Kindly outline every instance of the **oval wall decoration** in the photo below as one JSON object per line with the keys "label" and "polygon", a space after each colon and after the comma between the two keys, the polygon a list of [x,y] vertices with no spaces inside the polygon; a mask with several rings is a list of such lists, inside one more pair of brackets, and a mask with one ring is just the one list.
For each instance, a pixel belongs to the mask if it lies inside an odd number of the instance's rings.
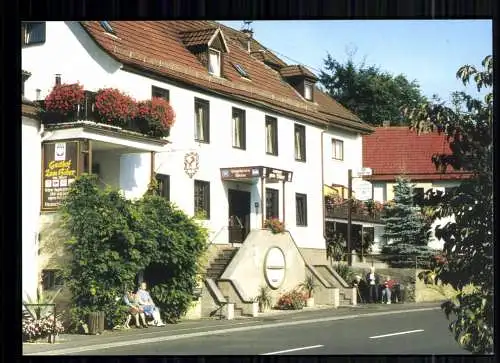
{"label": "oval wall decoration", "polygon": [[271,288],[276,289],[280,287],[283,282],[285,278],[286,268],[285,256],[283,252],[280,248],[276,247],[271,247],[268,251],[266,255],[264,266],[264,273],[266,280],[268,284]]}

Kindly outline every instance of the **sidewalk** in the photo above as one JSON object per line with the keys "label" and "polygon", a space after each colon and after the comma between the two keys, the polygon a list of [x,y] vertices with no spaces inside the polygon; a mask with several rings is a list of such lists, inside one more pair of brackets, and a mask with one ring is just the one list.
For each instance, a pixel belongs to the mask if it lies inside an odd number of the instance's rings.
{"label": "sidewalk", "polygon": [[43,343],[23,343],[23,354],[41,354],[52,350],[85,346],[90,346],[98,344],[128,341],[166,336],[216,330],[222,329],[267,324],[271,322],[307,320],[333,316],[374,313],[380,312],[408,310],[420,308],[439,307],[438,303],[410,303],[406,304],[393,304],[389,305],[377,304],[372,304],[334,308],[330,306],[318,306],[301,310],[274,310],[264,313],[260,313],[258,317],[243,317],[233,320],[206,319],[181,321],[177,324],[169,324],[163,327],[151,327],[147,329],[138,329],[132,326],[130,330],[105,331],[100,335],[61,334],[57,339],[55,344]]}

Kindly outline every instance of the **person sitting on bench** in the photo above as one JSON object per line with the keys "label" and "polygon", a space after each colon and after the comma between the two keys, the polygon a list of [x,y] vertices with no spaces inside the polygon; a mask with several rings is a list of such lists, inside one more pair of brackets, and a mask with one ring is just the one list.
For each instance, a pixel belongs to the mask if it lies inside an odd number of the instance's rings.
{"label": "person sitting on bench", "polygon": [[149,293],[146,289],[148,285],[144,282],[142,282],[137,292],[139,305],[143,308],[144,312],[147,316],[153,316],[153,324],[157,326],[163,326],[166,324],[162,322],[159,309],[154,303]]}
{"label": "person sitting on bench", "polygon": [[391,304],[391,301],[392,289],[395,283],[395,280],[391,279],[390,276],[387,276],[383,284],[382,297],[382,303],[384,303],[384,299],[386,304]]}
{"label": "person sitting on bench", "polygon": [[[139,305],[138,301],[136,294],[132,291],[126,291],[124,295],[124,300],[125,304],[129,307],[127,319],[124,325],[125,329],[129,329],[130,328],[129,324],[132,317],[132,315],[135,319],[136,327],[141,329],[142,327],[149,328],[146,322],[144,313],[143,309]],[[140,317],[142,321],[142,326],[140,322],[139,317]]]}

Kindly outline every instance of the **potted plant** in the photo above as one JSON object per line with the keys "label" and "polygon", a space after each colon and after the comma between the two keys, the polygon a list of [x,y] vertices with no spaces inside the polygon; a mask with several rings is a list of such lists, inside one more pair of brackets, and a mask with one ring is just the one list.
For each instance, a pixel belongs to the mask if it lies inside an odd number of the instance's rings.
{"label": "potted plant", "polygon": [[299,286],[306,290],[307,295],[306,306],[309,307],[313,307],[314,305],[314,300],[313,293],[317,286],[318,286],[316,283],[315,278],[312,274],[308,274],[305,279],[303,283]]}
{"label": "potted plant", "polygon": [[136,118],[138,111],[138,106],[134,99],[115,88],[105,88],[100,90],[96,93],[95,100],[95,107],[98,115],[102,122],[112,125],[122,127],[127,126],[133,129],[132,121]]}
{"label": "potted plant", "polygon": [[169,135],[169,131],[175,120],[175,112],[169,102],[162,98],[154,97],[150,100],[138,102],[137,124],[141,133],[156,137],[164,137]]}
{"label": "potted plant", "polygon": [[264,224],[264,228],[266,228],[270,230],[273,234],[277,234],[282,233],[285,231],[285,227],[283,223],[278,218],[274,217],[265,220]]}
{"label": "potted plant", "polygon": [[268,310],[272,305],[272,301],[271,292],[268,286],[262,286],[259,288],[259,292],[257,296],[254,301],[258,303],[259,308],[259,312],[263,313],[264,312]]}
{"label": "potted plant", "polygon": [[42,119],[46,122],[57,122],[69,120],[76,113],[78,105],[79,105],[83,102],[85,95],[84,90],[82,85],[76,83],[74,84],[59,84],[54,86],[52,90],[45,99],[43,106]]}

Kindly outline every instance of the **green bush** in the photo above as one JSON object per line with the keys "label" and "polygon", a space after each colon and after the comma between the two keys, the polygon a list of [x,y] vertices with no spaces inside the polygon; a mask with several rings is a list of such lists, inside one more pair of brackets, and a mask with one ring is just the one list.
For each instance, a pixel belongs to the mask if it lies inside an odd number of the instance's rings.
{"label": "green bush", "polygon": [[333,266],[333,267],[336,272],[347,282],[351,281],[353,279],[354,273],[353,269],[345,263],[339,263]]}
{"label": "green bush", "polygon": [[[65,280],[72,294],[72,318],[74,328],[78,328],[82,322],[86,323],[88,313],[94,311],[105,311],[108,328],[122,323],[125,316],[122,297],[126,288],[132,289],[137,272],[147,270],[150,265],[156,266],[164,272],[159,280],[149,284],[158,295],[153,294],[168,321],[174,321],[187,311],[198,272],[200,258],[206,250],[207,231],[201,227],[191,218],[160,197],[148,194],[135,203],[128,200],[118,191],[109,189],[104,190],[98,189],[95,176],[86,175],[79,178],[72,184],[63,208],[65,227],[73,238],[65,243],[72,260],[65,270]],[[159,293],[154,284],[162,286],[168,293]]]}

